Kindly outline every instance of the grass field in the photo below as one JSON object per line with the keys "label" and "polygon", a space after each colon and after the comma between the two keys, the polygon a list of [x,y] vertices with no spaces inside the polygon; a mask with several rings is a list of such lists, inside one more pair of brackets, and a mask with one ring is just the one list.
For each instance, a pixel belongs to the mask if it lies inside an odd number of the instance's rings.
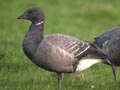
{"label": "grass field", "polygon": [[[120,0],[1,0],[0,3],[0,90],[57,90],[57,83],[56,74],[54,73],[49,72],[37,67],[37,66],[32,63],[24,54],[21,47],[23,38],[25,33],[26,33],[30,24],[30,22],[26,21],[21,21],[17,20],[17,17],[26,9],[32,6],[39,6],[44,10],[46,18],[45,21],[45,30],[44,34],[48,34],[57,33],[67,34],[82,39],[80,40],[85,40],[92,41],[94,37],[109,29],[116,26],[120,24]],[[117,68],[117,82],[114,81],[111,69],[109,66],[102,64],[97,64],[90,68],[85,71],[79,73],[67,75],[65,73],[63,76],[63,81],[62,86],[63,90],[120,90],[120,68]]]}

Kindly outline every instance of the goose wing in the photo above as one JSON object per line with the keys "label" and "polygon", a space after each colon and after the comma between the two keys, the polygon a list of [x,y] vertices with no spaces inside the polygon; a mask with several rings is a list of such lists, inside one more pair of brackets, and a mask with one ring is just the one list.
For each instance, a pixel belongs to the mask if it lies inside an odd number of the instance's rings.
{"label": "goose wing", "polygon": [[49,42],[53,43],[51,44],[58,47],[68,53],[72,55],[77,58],[78,57],[82,57],[82,56],[85,52],[86,51],[87,51],[90,46],[88,42],[85,42],[73,37],[65,35],[59,34],[54,34],[52,35],[47,36],[48,40],[49,38]]}

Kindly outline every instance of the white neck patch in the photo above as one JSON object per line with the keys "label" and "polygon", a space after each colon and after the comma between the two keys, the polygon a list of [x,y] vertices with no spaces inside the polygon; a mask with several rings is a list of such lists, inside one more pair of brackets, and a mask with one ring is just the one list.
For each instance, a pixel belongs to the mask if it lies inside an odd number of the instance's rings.
{"label": "white neck patch", "polygon": [[35,24],[36,25],[40,25],[44,23],[44,21],[42,21]]}

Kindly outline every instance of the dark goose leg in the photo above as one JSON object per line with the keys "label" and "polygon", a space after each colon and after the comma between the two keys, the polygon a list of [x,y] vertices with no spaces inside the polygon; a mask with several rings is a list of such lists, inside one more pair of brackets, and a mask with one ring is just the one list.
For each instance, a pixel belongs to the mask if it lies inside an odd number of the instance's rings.
{"label": "dark goose leg", "polygon": [[58,83],[58,90],[62,90],[61,89],[62,77],[62,73],[57,73]]}
{"label": "dark goose leg", "polygon": [[114,76],[115,82],[116,80],[116,69],[114,64],[110,65],[112,66],[112,68]]}

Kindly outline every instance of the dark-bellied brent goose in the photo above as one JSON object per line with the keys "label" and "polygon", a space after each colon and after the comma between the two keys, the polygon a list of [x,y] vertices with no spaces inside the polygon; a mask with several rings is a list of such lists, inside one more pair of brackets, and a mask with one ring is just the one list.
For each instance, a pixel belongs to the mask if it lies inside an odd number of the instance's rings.
{"label": "dark-bellied brent goose", "polygon": [[[97,37],[95,39],[93,43],[99,46],[102,50],[102,52],[109,56],[111,58],[111,62],[114,69],[113,69],[116,74],[116,71],[115,66],[120,66],[120,26],[116,26],[118,27],[115,27],[111,29]],[[116,80],[116,77],[115,78]]]}
{"label": "dark-bellied brent goose", "polygon": [[107,63],[110,64],[111,64],[108,57],[105,54],[101,53],[101,49],[94,45],[95,44],[91,44],[88,42],[82,41],[78,39],[67,35],[57,34],[52,34],[44,36],[43,37],[44,23],[44,14],[40,7],[32,7],[24,12],[21,16],[18,17],[18,19],[26,19],[32,22],[32,23],[30,26],[29,30],[26,34],[23,41],[23,48],[24,52],[29,59],[38,66],[44,69],[52,72],[56,72],[58,79],[58,90],[61,90],[62,74],[63,73],[71,73],[84,70],[97,63],[102,61]]}

